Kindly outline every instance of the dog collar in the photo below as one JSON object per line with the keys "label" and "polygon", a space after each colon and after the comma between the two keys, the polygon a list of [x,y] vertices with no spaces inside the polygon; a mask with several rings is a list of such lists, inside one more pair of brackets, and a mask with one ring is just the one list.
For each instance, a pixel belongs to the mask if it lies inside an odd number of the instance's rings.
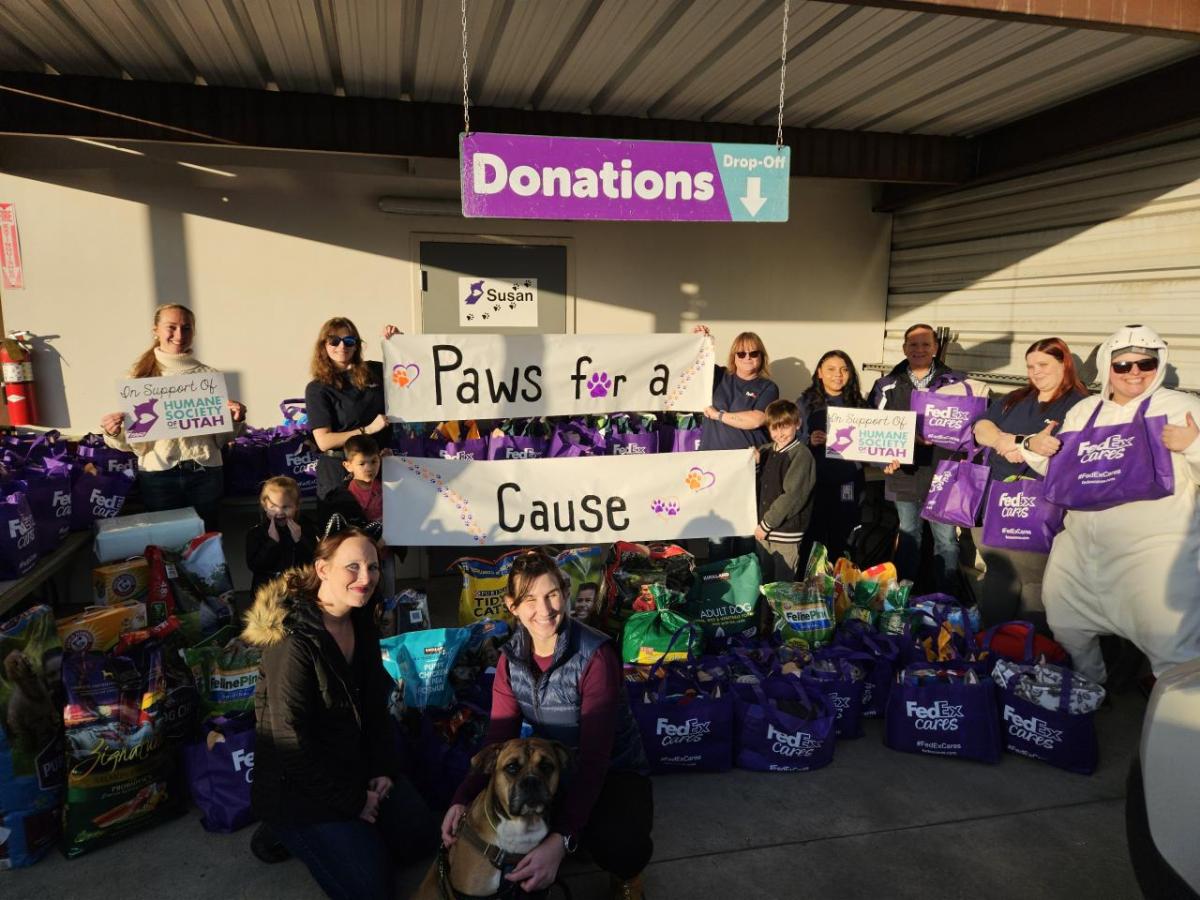
{"label": "dog collar", "polygon": [[460,825],[459,836],[464,838],[478,851],[482,854],[487,861],[504,874],[508,874],[526,854],[511,853],[496,845],[484,841],[465,818]]}

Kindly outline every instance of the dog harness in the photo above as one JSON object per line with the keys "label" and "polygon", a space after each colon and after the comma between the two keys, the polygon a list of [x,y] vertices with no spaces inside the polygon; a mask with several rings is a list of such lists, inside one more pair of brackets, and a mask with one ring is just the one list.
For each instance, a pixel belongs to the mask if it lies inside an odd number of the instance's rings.
{"label": "dog harness", "polygon": [[[519,883],[506,880],[504,876],[510,873],[525,855],[509,852],[496,845],[484,841],[464,818],[460,825],[459,836],[472,846],[494,867],[499,870],[501,877],[499,890],[489,895],[471,895],[458,892],[450,882],[448,848],[444,845],[440,848],[437,861],[439,884],[444,900],[519,900],[524,897],[533,900],[546,900],[549,894],[549,888],[533,892],[525,892]],[[566,888],[561,882],[556,882],[565,892]]]}

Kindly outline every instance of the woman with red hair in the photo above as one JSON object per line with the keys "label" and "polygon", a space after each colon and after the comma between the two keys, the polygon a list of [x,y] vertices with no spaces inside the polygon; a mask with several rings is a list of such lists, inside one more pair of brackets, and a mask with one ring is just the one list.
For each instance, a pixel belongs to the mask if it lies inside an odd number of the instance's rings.
{"label": "woman with red hair", "polygon": [[[1056,336],[1034,342],[1026,351],[1027,384],[995,401],[973,427],[976,444],[993,449],[989,461],[993,482],[1038,476],[1027,464],[1022,450],[1028,450],[1049,458],[1058,451],[1061,442],[1052,434],[1062,422],[1067,411],[1089,393],[1078,376],[1073,358],[1066,343]],[[983,546],[981,528],[974,528],[973,537],[986,566],[979,599],[981,616],[987,626],[1018,618],[1031,621],[1044,633],[1048,633],[1042,596],[1042,579],[1047,559],[1046,554]]]}

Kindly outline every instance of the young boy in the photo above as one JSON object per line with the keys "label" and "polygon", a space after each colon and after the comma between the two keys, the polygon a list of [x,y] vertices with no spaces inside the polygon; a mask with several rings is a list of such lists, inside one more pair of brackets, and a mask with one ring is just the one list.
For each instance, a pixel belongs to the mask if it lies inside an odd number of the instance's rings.
{"label": "young boy", "polygon": [[317,537],[313,526],[299,515],[300,493],[298,483],[290,477],[279,476],[266,479],[260,492],[261,519],[246,534],[246,560],[252,575],[252,596],[264,584],[291,568],[312,563]]}
{"label": "young boy", "polygon": [[367,524],[382,522],[382,484],[380,476],[381,454],[377,442],[365,433],[348,438],[343,447],[344,457],[343,466],[350,477],[345,487],[355,501],[360,512],[358,519]]}
{"label": "young boy", "polygon": [[800,542],[807,527],[812,509],[812,496],[816,475],[815,463],[811,453],[797,438],[799,411],[795,403],[783,399],[770,402],[765,411],[768,430],[774,442],[758,447],[757,488],[757,502],[759,521],[755,534],[764,583],[795,580]]}

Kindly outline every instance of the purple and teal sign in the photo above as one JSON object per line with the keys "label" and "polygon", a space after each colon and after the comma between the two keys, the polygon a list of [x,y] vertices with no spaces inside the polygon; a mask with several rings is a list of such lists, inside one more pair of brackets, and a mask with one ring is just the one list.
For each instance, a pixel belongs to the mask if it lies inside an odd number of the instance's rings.
{"label": "purple and teal sign", "polygon": [[787,222],[791,149],[767,144],[741,144],[633,141],[480,133],[460,136],[462,208],[465,217],[563,220]]}

